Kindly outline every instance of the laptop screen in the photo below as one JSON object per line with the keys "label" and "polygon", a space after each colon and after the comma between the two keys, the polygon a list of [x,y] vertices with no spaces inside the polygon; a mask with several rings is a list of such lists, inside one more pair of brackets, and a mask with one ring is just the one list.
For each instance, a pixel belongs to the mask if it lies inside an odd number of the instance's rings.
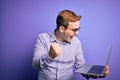
{"label": "laptop screen", "polygon": [[106,61],[106,64],[104,65],[108,65],[109,61],[112,48],[112,46],[109,46],[108,53]]}

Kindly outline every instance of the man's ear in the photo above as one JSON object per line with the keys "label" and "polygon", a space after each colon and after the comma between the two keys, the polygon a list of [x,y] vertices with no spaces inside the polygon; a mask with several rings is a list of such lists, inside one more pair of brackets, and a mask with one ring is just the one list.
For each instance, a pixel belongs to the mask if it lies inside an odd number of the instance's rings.
{"label": "man's ear", "polygon": [[63,33],[65,29],[65,27],[64,26],[60,26],[59,28],[60,32],[62,32]]}

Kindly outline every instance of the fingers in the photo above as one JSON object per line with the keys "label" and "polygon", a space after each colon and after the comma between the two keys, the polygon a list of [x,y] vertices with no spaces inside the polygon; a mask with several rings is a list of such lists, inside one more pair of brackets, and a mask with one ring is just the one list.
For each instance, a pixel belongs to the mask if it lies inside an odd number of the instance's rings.
{"label": "fingers", "polygon": [[105,70],[104,75],[107,76],[109,72],[109,67],[108,64],[105,68]]}
{"label": "fingers", "polygon": [[109,71],[109,67],[108,64],[105,68],[104,75],[103,76],[99,76],[100,78],[104,78],[108,75]]}
{"label": "fingers", "polygon": [[50,49],[49,56],[54,59],[56,57],[61,53],[61,48],[59,44],[55,42],[51,44]]}
{"label": "fingers", "polygon": [[51,46],[56,54],[59,55],[61,52],[61,48],[59,44],[55,42],[51,44]]}

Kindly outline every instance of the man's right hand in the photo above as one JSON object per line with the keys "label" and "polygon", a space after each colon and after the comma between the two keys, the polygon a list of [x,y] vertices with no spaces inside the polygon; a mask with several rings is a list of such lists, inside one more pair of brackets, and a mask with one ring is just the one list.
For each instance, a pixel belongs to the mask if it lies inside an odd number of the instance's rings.
{"label": "man's right hand", "polygon": [[55,58],[61,53],[61,49],[60,45],[55,42],[51,44],[50,49],[49,56],[54,59]]}

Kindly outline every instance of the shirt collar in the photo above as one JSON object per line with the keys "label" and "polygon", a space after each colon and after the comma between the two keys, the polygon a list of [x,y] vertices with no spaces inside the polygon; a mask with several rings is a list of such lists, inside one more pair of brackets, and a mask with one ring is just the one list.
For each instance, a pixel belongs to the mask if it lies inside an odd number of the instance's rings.
{"label": "shirt collar", "polygon": [[61,42],[56,39],[55,35],[55,31],[53,32],[51,32],[50,37],[50,41],[52,42],[56,42],[60,44],[65,44],[63,45],[67,44],[71,44],[71,42]]}
{"label": "shirt collar", "polygon": [[52,42],[56,42],[57,39],[56,38],[54,32],[51,32],[50,35],[50,41]]}

